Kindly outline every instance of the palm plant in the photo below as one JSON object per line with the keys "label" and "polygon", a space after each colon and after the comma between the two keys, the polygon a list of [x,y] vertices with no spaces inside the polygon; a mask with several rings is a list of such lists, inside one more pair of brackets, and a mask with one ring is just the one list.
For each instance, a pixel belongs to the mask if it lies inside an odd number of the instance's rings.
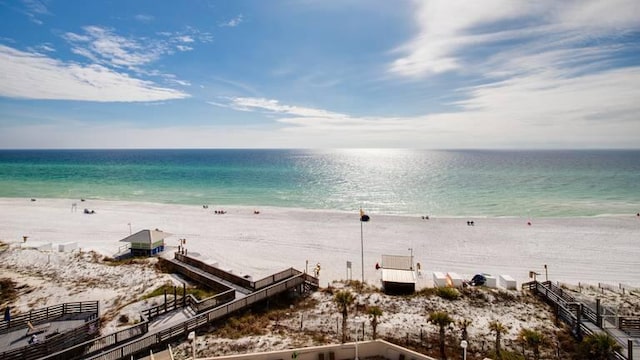
{"label": "palm plant", "polygon": [[373,306],[368,309],[368,313],[371,317],[371,324],[373,332],[373,339],[375,340],[377,336],[377,331],[378,319],[382,314],[382,310],[377,306]]}
{"label": "palm plant", "polygon": [[530,329],[524,329],[520,330],[520,338],[528,347],[532,349],[534,357],[534,360],[539,360],[540,356],[540,346],[544,343],[545,339],[543,334],[537,331]]}
{"label": "palm plant", "polygon": [[338,309],[342,315],[342,343],[346,342],[347,336],[347,326],[348,310],[355,300],[351,292],[342,290],[335,294],[334,301],[337,305]]}
{"label": "palm plant", "polygon": [[501,322],[494,320],[489,323],[489,328],[491,332],[495,332],[496,334],[495,347],[495,353],[496,359],[500,360],[502,359],[501,350],[501,336],[508,331],[508,327],[501,323]]}
{"label": "palm plant", "polygon": [[439,327],[439,339],[440,355],[441,359],[446,360],[445,343],[445,328],[455,321],[445,312],[436,311],[429,314],[428,321],[429,322]]}
{"label": "palm plant", "polygon": [[614,338],[605,333],[597,333],[586,337],[585,337],[579,347],[579,351],[583,358],[586,358],[596,360],[607,360],[614,359],[615,352],[621,350],[621,347]]}
{"label": "palm plant", "polygon": [[473,320],[464,318],[459,320],[456,323],[460,329],[461,331],[461,339],[467,341],[468,339],[468,334],[467,330],[469,326],[473,322],[471,321]]}

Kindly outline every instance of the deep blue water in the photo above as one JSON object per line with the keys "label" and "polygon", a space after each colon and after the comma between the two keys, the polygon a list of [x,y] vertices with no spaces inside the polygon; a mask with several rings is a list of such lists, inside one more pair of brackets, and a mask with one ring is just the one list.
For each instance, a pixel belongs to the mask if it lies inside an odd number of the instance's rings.
{"label": "deep blue water", "polygon": [[640,210],[640,150],[616,151],[455,151],[399,150],[355,150],[0,150],[0,197],[87,198],[189,204],[272,206],[353,211],[361,207],[370,212],[393,214],[427,214],[439,216],[588,216],[606,214],[634,214]]}

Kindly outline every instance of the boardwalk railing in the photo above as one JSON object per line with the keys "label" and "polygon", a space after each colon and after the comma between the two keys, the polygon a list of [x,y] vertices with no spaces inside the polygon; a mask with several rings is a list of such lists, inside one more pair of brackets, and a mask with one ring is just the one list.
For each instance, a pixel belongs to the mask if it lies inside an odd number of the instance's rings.
{"label": "boardwalk railing", "polygon": [[[175,338],[187,335],[188,333],[217,320],[221,319],[235,312],[246,308],[271,297],[293,289],[302,293],[306,285],[313,287],[318,287],[318,280],[307,274],[299,273],[293,277],[267,287],[242,298],[210,310],[174,326],[121,345],[98,354],[87,358],[88,359],[114,360],[117,359],[128,358],[149,348],[155,348]],[[56,359],[64,360],[69,358],[55,356],[51,356],[46,359]]]}
{"label": "boardwalk railing", "polygon": [[300,272],[292,268],[287,269],[254,282],[246,278],[231,273],[206,263],[202,261],[177,252],[175,255],[175,259],[179,261],[202,270],[212,275],[236,285],[252,291],[258,290],[296,275],[300,273]]}
{"label": "boardwalk railing", "polygon": [[[606,329],[602,329],[602,321],[601,308],[598,300],[597,307],[595,311],[573,297],[560,288],[547,281],[542,283],[534,281],[522,284],[522,289],[528,289],[544,297],[544,299],[555,307],[557,317],[566,323],[569,324],[575,336],[580,337],[583,335],[594,335],[593,327],[587,326],[584,321],[589,322],[606,332]],[[614,356],[618,360],[630,360],[620,352],[616,352]],[[640,326],[640,320],[637,324],[629,323],[629,327]],[[620,344],[624,349],[625,344]],[[631,352],[632,348],[627,351]]]}
{"label": "boardwalk railing", "polygon": [[640,317],[620,317],[618,327],[623,331],[631,336],[636,337],[640,337]]}
{"label": "boardwalk railing", "polygon": [[91,337],[98,331],[100,319],[95,316],[87,320],[83,326],[51,336],[46,337],[43,341],[17,349],[0,353],[0,359],[8,360],[41,359],[49,354],[63,350],[82,342]]}
{"label": "boardwalk railing", "polygon": [[219,278],[234,284],[240,286],[249,290],[254,290],[253,283],[249,279],[236,275],[213,266],[205,263],[203,261],[195,259],[191,257],[175,252],[175,259],[192,266],[200,269],[206,272]]}
{"label": "boardwalk railing", "polygon": [[[99,359],[117,359],[124,358],[157,346],[177,337],[182,336],[195,329],[283,292],[293,290],[303,293],[312,288],[316,289],[319,285],[318,279],[291,268],[258,281],[262,285],[271,283],[260,290],[252,293],[244,298],[235,300],[235,291],[221,284],[227,290],[212,297],[199,301],[190,294],[179,299],[177,296],[170,302],[141,311],[142,322],[129,328],[75,345],[69,344],[67,348],[44,352],[36,357],[44,360]],[[198,315],[175,326],[148,335],[150,319],[185,306],[190,307]],[[191,271],[196,276],[202,277],[204,275]]]}
{"label": "boardwalk railing", "polygon": [[0,335],[11,331],[15,331],[16,328],[27,328],[27,322],[29,322],[33,325],[35,325],[55,319],[69,314],[92,313],[98,314],[99,310],[99,301],[93,301],[89,302],[79,302],[65,303],[30,311],[27,313],[12,315],[9,322],[3,320],[0,323]]}

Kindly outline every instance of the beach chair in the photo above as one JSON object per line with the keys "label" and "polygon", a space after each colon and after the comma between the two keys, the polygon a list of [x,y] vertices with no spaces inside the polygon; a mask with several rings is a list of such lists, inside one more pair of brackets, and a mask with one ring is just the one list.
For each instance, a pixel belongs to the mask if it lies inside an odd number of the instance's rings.
{"label": "beach chair", "polygon": [[28,336],[45,332],[51,325],[50,323],[42,324],[37,326],[33,326],[33,324],[29,321],[27,321],[27,325],[28,327],[27,331],[26,336]]}

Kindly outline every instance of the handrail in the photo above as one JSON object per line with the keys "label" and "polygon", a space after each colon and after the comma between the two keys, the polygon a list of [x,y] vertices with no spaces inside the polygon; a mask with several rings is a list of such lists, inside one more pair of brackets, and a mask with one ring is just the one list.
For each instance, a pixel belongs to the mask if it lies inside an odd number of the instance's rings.
{"label": "handrail", "polygon": [[11,320],[8,322],[4,320],[0,321],[0,334],[1,334],[11,331],[15,328],[26,327],[28,322],[31,322],[34,326],[45,321],[57,318],[67,314],[80,313],[97,313],[99,309],[99,305],[98,301],[91,301],[89,302],[76,302],[64,303],[29,311],[28,313],[24,313],[11,316]]}
{"label": "handrail", "polygon": [[[598,320],[598,314],[594,311],[565,292],[560,288],[554,285],[549,281],[542,283],[535,281],[533,285],[528,285],[530,289],[543,296],[557,306],[558,317],[571,326],[577,335],[585,334],[588,335],[593,335],[593,331],[581,321],[583,319],[592,323],[599,327]],[[614,357],[618,360],[630,360],[620,352],[615,352]],[[577,305],[580,310],[572,311]],[[580,317],[578,319],[578,312]]]}
{"label": "handrail", "polygon": [[107,360],[124,358],[135,354],[152,346],[156,346],[164,342],[185,334],[209,323],[252,305],[260,301],[298,286],[307,282],[308,274],[301,273],[293,277],[282,281],[250,294],[243,298],[235,300],[205,312],[174,326],[146,336],[93,356],[87,359],[102,359]]}

